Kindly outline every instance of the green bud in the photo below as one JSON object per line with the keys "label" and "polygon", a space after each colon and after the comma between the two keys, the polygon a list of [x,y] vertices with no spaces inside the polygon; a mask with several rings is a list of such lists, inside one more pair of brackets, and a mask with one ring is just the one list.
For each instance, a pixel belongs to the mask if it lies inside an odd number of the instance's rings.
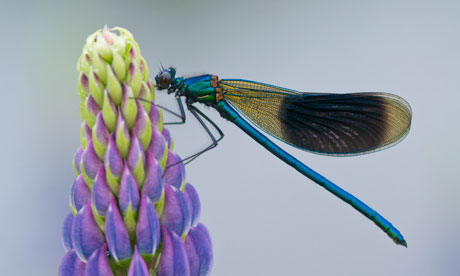
{"label": "green bud", "polygon": [[158,217],[161,217],[162,214],[164,209],[164,201],[165,193],[163,188],[160,199],[157,204],[156,202],[155,205],[154,203],[156,211],[158,215]]}
{"label": "green bud", "polygon": [[119,53],[114,50],[113,49],[112,56],[113,56],[112,65],[113,70],[116,76],[120,82],[124,80],[127,72],[125,63],[122,57]]}
{"label": "green bud", "polygon": [[98,36],[95,46],[95,48],[100,56],[106,61],[110,63],[112,59],[112,54],[111,45],[113,44],[115,35],[108,30],[106,26]]}
{"label": "green bud", "polygon": [[102,109],[102,114],[105,124],[107,128],[110,133],[114,132],[116,128],[117,116],[117,110],[107,90],[105,90],[104,93],[104,99]]}
{"label": "green bud", "polygon": [[81,102],[80,100],[79,107],[79,112],[80,118],[82,122],[85,121],[85,116],[86,116],[85,112],[86,108],[85,106],[85,102],[83,99]]}
{"label": "green bud", "polygon": [[140,68],[142,76],[142,80],[144,81],[148,81],[149,73],[148,65],[147,64],[143,57],[141,55],[140,62]]}
{"label": "green bud", "polygon": [[113,194],[118,194],[119,189],[119,185],[120,177],[115,175],[110,171],[110,167],[106,166],[106,178],[107,184],[109,187]]}
{"label": "green bud", "polygon": [[157,129],[161,132],[162,132],[164,124],[163,126],[163,119],[164,119],[162,110],[160,108],[158,111],[160,119],[158,121],[156,125],[155,125]]}
{"label": "green bud", "polygon": [[98,112],[98,108],[97,104],[94,100],[94,98],[90,95],[86,98],[84,108],[84,118],[86,121],[89,127],[91,128],[94,126],[96,118],[96,116]]}
{"label": "green bud", "polygon": [[96,73],[94,73],[92,67],[90,68],[89,81],[89,89],[92,96],[97,104],[98,105],[102,105],[104,87],[103,86],[98,77]]}
{"label": "green bud", "polygon": [[122,87],[114,72],[110,66],[111,65],[107,65],[107,90],[113,102],[117,106],[121,104],[122,94]]}
{"label": "green bud", "polygon": [[128,68],[127,84],[132,88],[133,93],[134,97],[138,97],[139,93],[141,87],[142,79],[141,73],[138,65],[135,61],[131,61]]}
{"label": "green bud", "polygon": [[87,145],[92,138],[91,130],[89,126],[88,126],[86,122],[84,122],[81,124],[80,135],[80,140],[82,148],[85,149]]}
{"label": "green bud", "polygon": [[95,47],[93,47],[89,52],[89,53],[91,60],[91,68],[93,69],[97,76],[100,82],[105,83],[106,83],[106,79],[107,71],[106,64],[102,58],[99,55]]}
{"label": "green bud", "polygon": [[130,204],[127,210],[125,214],[124,212],[122,216],[123,217],[123,221],[129,234],[130,240],[135,240],[136,228],[136,222],[137,212],[133,212],[132,207]]}
{"label": "green bud", "polygon": [[141,103],[144,110],[148,113],[150,110],[152,103],[150,102],[154,101],[152,99],[152,95],[147,85],[144,81],[142,81],[140,91],[138,97],[145,100],[140,102]]}
{"label": "green bud", "polygon": [[85,47],[84,45],[84,49],[88,47],[88,45],[92,45],[95,40],[96,37],[100,31],[100,30],[97,31],[87,37]]}
{"label": "green bud", "polygon": [[128,129],[132,129],[134,125],[136,119],[137,113],[137,107],[136,102],[137,101],[133,100],[134,96],[133,92],[130,86],[128,86],[123,83],[123,94],[121,107],[121,111],[127,125]]}
{"label": "green bud", "polygon": [[116,131],[115,140],[118,151],[123,159],[126,159],[128,155],[130,144],[130,138],[129,131],[124,119],[122,118],[120,110],[119,109],[118,114],[117,124]]}
{"label": "green bud", "polygon": [[168,145],[169,144],[165,143],[165,147],[163,156],[158,160],[157,160],[163,170],[164,170],[166,165],[168,154]]}
{"label": "green bud", "polygon": [[104,226],[105,222],[105,218],[100,216],[95,209],[94,206],[91,206],[94,219],[98,226],[100,230],[104,232],[105,228]]}
{"label": "green bud", "polygon": [[89,76],[90,70],[90,58],[87,51],[85,50],[84,49],[83,53],[80,58],[79,63],[79,71],[80,71],[84,72],[86,76]]}
{"label": "green bud", "polygon": [[96,122],[92,130],[92,138],[94,149],[97,155],[101,161],[104,159],[105,150],[106,150],[108,142],[109,133],[106,127],[102,115],[103,117],[102,112],[99,112],[96,119]]}
{"label": "green bud", "polygon": [[131,136],[131,140],[130,149],[128,155],[127,164],[130,170],[136,181],[138,187],[141,188],[144,182],[145,178],[145,155],[141,144],[134,130],[133,131]]}
{"label": "green bud", "polygon": [[[138,116],[134,130],[144,150],[145,149],[150,145],[152,134],[152,129],[151,122],[148,115],[144,109],[138,107]],[[140,102],[138,106],[141,106]]]}
{"label": "green bud", "polygon": [[84,72],[81,72],[78,80],[77,87],[80,97],[82,101],[85,100],[89,93],[88,79]]}

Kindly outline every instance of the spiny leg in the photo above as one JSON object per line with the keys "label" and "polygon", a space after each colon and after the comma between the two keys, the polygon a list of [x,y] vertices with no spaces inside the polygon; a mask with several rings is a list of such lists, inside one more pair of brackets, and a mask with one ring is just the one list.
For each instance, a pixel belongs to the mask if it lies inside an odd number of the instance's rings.
{"label": "spiny leg", "polygon": [[[212,140],[212,144],[207,147],[201,151],[195,154],[190,156],[183,160],[181,161],[188,160],[185,164],[185,165],[191,162],[201,155],[202,154],[214,148],[218,145],[218,142],[222,140],[224,138],[224,134],[222,130],[208,117],[200,110],[194,106],[190,105],[188,107],[190,111],[197,119],[206,131]],[[204,123],[199,116],[203,117],[206,120],[218,131],[220,137],[217,139],[213,136],[209,129]]]}
{"label": "spiny leg", "polygon": [[[191,162],[204,153],[216,147],[219,141],[223,139],[224,135],[221,129],[208,117],[201,111],[194,106],[189,103],[187,106],[189,110],[199,122],[213,142],[208,146],[204,149],[180,161],[181,162],[174,163],[166,167],[163,175],[166,173],[167,169],[182,162],[187,161],[183,164],[185,165]],[[175,97],[179,106],[180,112],[182,114],[179,114],[153,102],[140,98],[132,97],[130,98],[150,103],[160,108],[181,119],[181,122],[170,122],[164,123],[164,125],[183,124],[186,122],[186,117],[182,102],[179,97]],[[214,129],[218,131],[220,137],[216,139],[204,122],[200,117],[201,116],[212,125]]]}
{"label": "spiny leg", "polygon": [[[184,165],[189,163],[204,153],[214,148],[218,145],[218,142],[222,140],[224,136],[224,134],[222,130],[208,117],[201,111],[193,105],[189,104],[187,108],[198,121],[205,130],[212,141],[212,143],[204,149],[192,155],[185,158],[179,162],[174,163],[166,167],[163,176],[169,168],[173,166],[181,163],[185,161]],[[211,132],[208,127],[205,123],[201,118],[202,117],[212,125],[219,134],[220,137],[216,139],[214,135]]]}

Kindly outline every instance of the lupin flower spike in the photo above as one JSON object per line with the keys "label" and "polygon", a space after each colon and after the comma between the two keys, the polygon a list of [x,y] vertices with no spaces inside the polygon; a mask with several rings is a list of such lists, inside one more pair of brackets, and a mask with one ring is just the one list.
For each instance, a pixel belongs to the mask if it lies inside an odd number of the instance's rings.
{"label": "lupin flower spike", "polygon": [[210,238],[206,228],[198,222],[201,206],[197,192],[185,179],[185,168],[178,155],[174,153],[171,133],[164,127],[162,111],[154,104],[154,85],[149,79],[148,66],[140,52],[140,48],[130,32],[122,28],[109,29],[105,27],[88,37],[77,65],[81,123],[80,139],[81,145],[74,155],[72,164],[76,177],[70,188],[70,212],[65,218],[62,229],[62,242],[66,253],[57,272],[62,276],[79,275],[89,276],[154,275],[160,276],[177,275],[190,276],[210,274],[213,257]]}

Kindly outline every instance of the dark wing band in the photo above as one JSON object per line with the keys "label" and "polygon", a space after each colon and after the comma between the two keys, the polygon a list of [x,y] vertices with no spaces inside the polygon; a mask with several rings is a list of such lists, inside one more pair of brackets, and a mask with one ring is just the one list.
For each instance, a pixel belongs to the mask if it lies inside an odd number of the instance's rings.
{"label": "dark wing band", "polygon": [[291,90],[265,84],[242,80],[221,80],[220,85],[224,92],[224,98],[243,114],[246,118],[269,134],[291,145],[314,153],[343,156],[367,153],[389,147],[402,140],[407,134],[410,128],[411,120],[411,110],[409,104],[403,99],[393,94],[372,92],[364,93],[337,94],[301,93]]}

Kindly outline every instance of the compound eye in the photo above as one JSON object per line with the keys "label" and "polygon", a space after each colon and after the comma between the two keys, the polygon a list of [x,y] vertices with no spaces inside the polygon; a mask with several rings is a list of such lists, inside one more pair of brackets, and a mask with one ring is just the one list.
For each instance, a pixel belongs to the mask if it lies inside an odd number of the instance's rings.
{"label": "compound eye", "polygon": [[165,72],[160,73],[160,74],[157,78],[157,86],[158,84],[159,89],[166,89],[170,86],[172,81],[170,73],[165,71]]}

